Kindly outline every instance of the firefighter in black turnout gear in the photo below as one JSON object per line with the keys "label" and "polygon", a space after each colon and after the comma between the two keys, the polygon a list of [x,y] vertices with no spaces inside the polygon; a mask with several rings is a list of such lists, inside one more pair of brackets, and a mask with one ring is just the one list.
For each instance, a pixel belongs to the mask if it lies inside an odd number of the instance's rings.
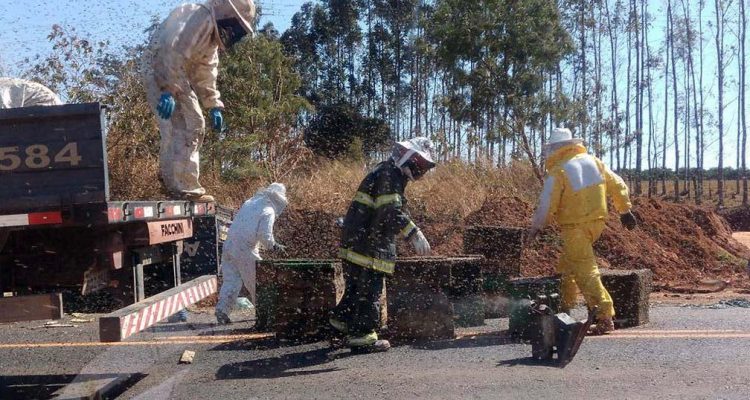
{"label": "firefighter in black turnout gear", "polygon": [[403,209],[406,203],[404,192],[408,181],[420,179],[425,173],[435,166],[432,156],[432,142],[424,137],[418,137],[395,144],[392,157],[376,166],[361,183],[344,220],[340,256],[343,262],[346,285],[342,300],[334,310],[330,319],[331,325],[340,332],[347,334],[347,344],[350,348],[384,351],[391,347],[387,340],[379,340],[376,330],[380,325],[380,300],[385,276],[393,274],[396,260],[396,239],[400,237],[410,241],[420,256],[430,255],[430,246],[424,235]]}

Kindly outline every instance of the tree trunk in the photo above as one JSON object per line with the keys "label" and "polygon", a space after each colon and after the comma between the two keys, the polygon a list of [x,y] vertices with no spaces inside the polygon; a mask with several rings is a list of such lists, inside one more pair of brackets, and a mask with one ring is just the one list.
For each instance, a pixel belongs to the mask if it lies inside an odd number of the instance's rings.
{"label": "tree trunk", "polygon": [[609,150],[617,152],[616,164],[617,170],[619,173],[621,168],[620,157],[620,127],[619,108],[617,87],[616,83],[618,79],[617,68],[618,63],[617,56],[617,41],[616,30],[613,26],[613,23],[609,9],[609,1],[604,1],[606,16],[607,14],[607,23],[610,40],[610,51],[612,75],[612,82],[611,87],[612,93],[611,104],[612,138],[615,147]]}
{"label": "tree trunk", "polygon": [[666,176],[667,172],[666,167],[666,161],[668,130],[669,102],[669,80],[670,46],[670,42],[669,38],[671,33],[669,25],[669,18],[667,18],[666,35],[665,45],[666,49],[665,54],[665,60],[664,67],[665,65],[664,78],[664,114],[663,137],[662,162],[662,171],[661,176],[662,186],[661,195],[665,197],[667,193],[666,182]]}
{"label": "tree trunk", "polygon": [[742,192],[742,202],[743,206],[748,206],[748,183],[746,159],[747,141],[747,137],[746,82],[746,30],[747,22],[745,6],[745,1],[740,0],[740,78],[739,89],[740,95],[739,99],[741,111],[739,121],[742,131],[741,156]]}
{"label": "tree trunk", "polygon": [[582,99],[584,112],[583,113],[583,120],[581,121],[581,139],[582,137],[585,141],[587,137],[588,104],[587,81],[587,69],[586,46],[586,5],[589,0],[581,0],[579,4],[580,10],[580,34],[581,48],[580,57],[582,77],[581,81],[582,85]]}
{"label": "tree trunk", "polygon": [[671,5],[671,0],[668,0],[668,9],[669,31],[668,37],[670,44],[670,49],[672,72],[673,96],[673,134],[675,154],[674,187],[673,186],[674,192],[675,200],[679,199],[680,192],[679,187],[679,177],[680,155],[679,151],[678,114],[677,78],[674,45],[674,22],[673,13]]}
{"label": "tree trunk", "polygon": [[724,164],[723,160],[724,154],[724,123],[723,119],[724,103],[724,74],[723,45],[724,25],[723,7],[722,0],[715,0],[716,14],[716,33],[715,37],[717,57],[718,87],[718,141],[719,145],[718,164],[718,207],[724,207]]}
{"label": "tree trunk", "polygon": [[[694,182],[695,194],[695,200],[696,204],[702,204],[703,198],[702,187],[703,189],[703,162],[700,139],[699,116],[699,105],[697,99],[697,95],[698,89],[696,84],[695,75],[694,59],[692,51],[692,44],[696,40],[693,36],[693,29],[691,24],[690,9],[690,4],[683,0],[683,5],[685,16],[686,25],[689,28],[687,32],[688,37],[687,58],[687,71],[690,76],[691,86],[691,90],[685,93],[688,96],[692,95],[693,110],[692,113],[693,117],[692,119],[695,130],[695,146],[697,178],[690,181]],[[689,123],[686,128],[688,132],[691,125]]]}

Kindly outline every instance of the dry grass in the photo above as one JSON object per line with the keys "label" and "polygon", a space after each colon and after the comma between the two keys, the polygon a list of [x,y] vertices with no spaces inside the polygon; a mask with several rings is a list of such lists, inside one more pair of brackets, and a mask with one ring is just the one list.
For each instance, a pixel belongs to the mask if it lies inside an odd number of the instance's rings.
{"label": "dry grass", "polygon": [[[413,212],[441,221],[463,220],[466,216],[480,208],[489,196],[514,196],[533,202],[540,185],[528,166],[519,163],[505,168],[469,165],[459,162],[451,162],[439,165],[423,179],[406,187],[409,207]],[[317,159],[292,171],[282,181],[288,188],[290,201],[294,208],[329,212],[341,215],[345,212],[358,186],[371,166],[355,161],[332,161],[324,159]],[[157,177],[158,162],[155,158],[146,154],[135,156],[118,152],[112,155],[110,162],[113,198],[130,200],[161,199],[167,196]],[[237,207],[261,187],[270,183],[270,178],[256,177],[226,182],[215,174],[207,173],[201,176],[202,185],[224,206]]]}

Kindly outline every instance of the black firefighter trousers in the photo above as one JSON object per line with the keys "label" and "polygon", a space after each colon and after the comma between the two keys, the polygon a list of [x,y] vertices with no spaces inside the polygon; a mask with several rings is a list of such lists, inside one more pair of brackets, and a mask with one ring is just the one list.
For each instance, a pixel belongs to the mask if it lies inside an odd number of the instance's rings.
{"label": "black firefighter trousers", "polygon": [[366,335],[376,331],[380,326],[381,315],[380,311],[381,307],[380,300],[384,284],[384,274],[370,269],[364,268],[346,261],[342,261],[346,285],[342,299],[333,312],[335,318],[346,324],[351,336],[358,337]]}

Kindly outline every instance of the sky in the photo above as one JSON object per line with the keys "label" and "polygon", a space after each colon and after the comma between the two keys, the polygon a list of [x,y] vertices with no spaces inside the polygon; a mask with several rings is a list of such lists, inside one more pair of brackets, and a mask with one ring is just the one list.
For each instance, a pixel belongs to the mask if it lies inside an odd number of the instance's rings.
{"label": "sky", "polygon": [[[23,61],[28,58],[33,60],[36,55],[47,55],[52,49],[47,37],[55,23],[75,30],[81,35],[94,40],[110,42],[110,50],[119,51],[124,46],[142,43],[148,38],[145,29],[150,26],[152,18],[163,19],[173,7],[189,1],[181,0],[26,0],[22,2],[15,0],[0,0],[0,58],[0,67],[4,68],[7,75],[16,75],[27,68]],[[280,33],[288,28],[292,17],[306,0],[266,0],[257,2],[263,10],[260,26],[271,21]],[[710,22],[713,17],[713,6],[708,4],[704,14],[706,75],[705,86],[707,90],[706,106],[716,115],[716,96],[715,59]],[[735,166],[735,140],[737,128],[736,91],[733,87],[727,93],[725,117],[726,133],[725,145],[728,154],[725,158],[726,165]],[[649,12],[654,15],[650,37],[653,53],[660,55],[664,23],[664,0],[649,0]],[[657,132],[661,132],[663,111],[662,77],[655,76],[655,101],[654,118]],[[717,148],[716,135],[711,135],[715,128],[710,127],[707,140],[710,146],[706,152],[706,167],[717,166]],[[624,37],[621,37],[620,68],[618,75],[625,74]],[[736,76],[734,63],[729,66],[727,77],[729,85]],[[668,150],[668,165],[674,165],[672,150]],[[620,96],[624,98],[625,88],[620,86]],[[605,53],[601,56],[605,58],[609,55]],[[605,69],[609,64],[605,60]]]}
{"label": "sky", "polygon": [[[0,0],[0,51],[0,64],[11,74],[23,69],[22,61],[38,54],[46,54],[52,49],[47,37],[54,24],[75,28],[82,35],[98,41],[108,40],[116,51],[126,45],[138,44],[145,41],[147,36],[145,32],[154,16],[163,19],[177,5],[189,2],[181,0]],[[270,0],[257,2],[263,9],[261,26],[271,21],[281,33],[288,28],[291,18],[305,1],[299,0]]]}

